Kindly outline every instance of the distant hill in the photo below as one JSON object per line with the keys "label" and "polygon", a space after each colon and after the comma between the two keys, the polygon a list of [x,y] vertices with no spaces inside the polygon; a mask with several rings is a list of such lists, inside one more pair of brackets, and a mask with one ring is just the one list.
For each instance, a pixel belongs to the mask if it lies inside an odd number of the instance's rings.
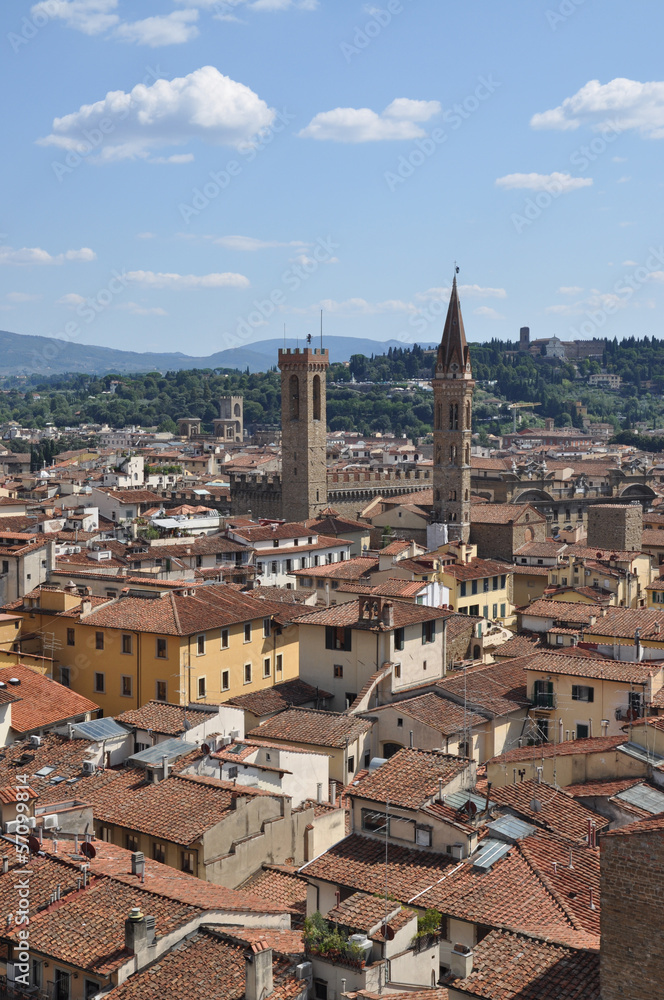
{"label": "distant hill", "polygon": [[[206,357],[194,357],[178,353],[142,353],[68,342],[53,338],[17,334],[0,330],[0,375],[14,375],[29,374],[54,375],[72,372],[99,375],[109,373],[131,373],[208,368],[231,368],[253,372],[266,371],[277,363],[278,349],[284,346],[283,340],[275,339],[250,344],[245,347],[223,350]],[[389,348],[406,346],[397,341],[380,342],[364,338],[338,337],[326,337],[323,345],[329,349],[331,362],[348,361],[352,354],[378,355],[387,353]],[[288,339],[285,346],[293,348],[298,345],[298,341]],[[305,346],[301,340],[298,346]]]}

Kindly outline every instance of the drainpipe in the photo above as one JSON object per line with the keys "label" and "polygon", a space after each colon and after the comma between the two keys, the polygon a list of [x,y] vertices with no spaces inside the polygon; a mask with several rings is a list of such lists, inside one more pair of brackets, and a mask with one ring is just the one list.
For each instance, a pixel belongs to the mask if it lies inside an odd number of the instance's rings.
{"label": "drainpipe", "polygon": [[447,626],[448,618],[443,618],[442,639],[442,653],[443,665],[442,676],[445,677],[447,672]]}

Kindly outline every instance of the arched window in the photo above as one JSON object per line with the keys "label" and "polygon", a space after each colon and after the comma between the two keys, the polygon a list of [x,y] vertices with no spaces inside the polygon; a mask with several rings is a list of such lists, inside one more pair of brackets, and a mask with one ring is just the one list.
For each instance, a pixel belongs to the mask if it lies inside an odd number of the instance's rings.
{"label": "arched window", "polygon": [[457,491],[455,490],[450,490],[448,499],[451,501],[456,501],[457,497]]}
{"label": "arched window", "polygon": [[466,465],[470,465],[470,446],[466,444],[465,449],[465,455],[464,464]]}
{"label": "arched window", "polygon": [[442,405],[438,403],[436,407],[435,422],[435,429],[442,430]]}
{"label": "arched window", "polygon": [[321,420],[321,390],[320,375],[314,375],[313,382],[313,420]]}
{"label": "arched window", "polygon": [[470,402],[466,402],[466,420],[465,424],[467,430],[471,427],[471,406]]}
{"label": "arched window", "polygon": [[289,383],[290,415],[291,420],[295,421],[299,420],[299,383],[297,375],[293,374],[290,378]]}
{"label": "arched window", "polygon": [[459,408],[458,403],[451,403],[449,409],[449,423],[450,429],[454,430],[458,430],[458,422]]}
{"label": "arched window", "polygon": [[464,498],[467,503],[469,500],[469,492],[466,488]]}
{"label": "arched window", "polygon": [[234,406],[234,416],[236,417],[240,417],[241,415],[241,410],[240,406],[237,402]]}
{"label": "arched window", "polygon": [[456,464],[457,458],[457,448],[455,445],[451,445],[449,451],[450,456],[449,460],[452,465]]}

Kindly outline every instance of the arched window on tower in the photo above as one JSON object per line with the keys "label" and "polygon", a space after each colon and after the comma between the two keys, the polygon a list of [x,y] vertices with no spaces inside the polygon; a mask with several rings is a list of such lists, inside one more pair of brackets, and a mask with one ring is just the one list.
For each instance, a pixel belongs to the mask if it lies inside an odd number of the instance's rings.
{"label": "arched window on tower", "polygon": [[321,384],[319,375],[314,375],[313,382],[313,419],[319,421],[321,418]]}
{"label": "arched window on tower", "polygon": [[465,449],[465,453],[464,464],[466,465],[470,465],[470,446],[466,444]]}
{"label": "arched window on tower", "polygon": [[449,458],[450,464],[455,465],[457,461],[457,445],[451,445],[449,451]]}
{"label": "arched window on tower", "polygon": [[450,490],[449,493],[448,500],[452,501],[456,501],[457,499],[457,491],[455,490]]}
{"label": "arched window on tower", "polygon": [[464,498],[467,503],[469,500],[469,492],[466,488]]}
{"label": "arched window on tower", "polygon": [[442,406],[440,403],[436,405],[435,420],[435,425],[434,429],[438,430],[442,429]]}
{"label": "arched window on tower", "polygon": [[471,406],[470,402],[466,402],[466,414],[465,425],[466,429],[471,429]]}
{"label": "arched window on tower", "polygon": [[290,420],[296,421],[299,420],[299,382],[297,374],[293,374],[290,378],[289,383]]}
{"label": "arched window on tower", "polygon": [[234,406],[234,416],[236,417],[240,417],[241,413],[241,409],[239,404],[237,402]]}
{"label": "arched window on tower", "polygon": [[449,409],[449,423],[450,429],[454,430],[458,430],[459,407],[459,403],[451,403]]}

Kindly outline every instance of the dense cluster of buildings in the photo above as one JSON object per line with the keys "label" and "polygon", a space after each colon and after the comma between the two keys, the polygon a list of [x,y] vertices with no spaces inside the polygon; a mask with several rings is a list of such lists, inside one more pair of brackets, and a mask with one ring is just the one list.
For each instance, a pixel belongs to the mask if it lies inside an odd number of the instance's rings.
{"label": "dense cluster of buildings", "polygon": [[664,967],[659,939],[664,913],[659,884],[664,855],[664,495],[660,470],[645,456],[610,449],[602,433],[543,430],[509,436],[486,456],[472,436],[473,373],[455,281],[433,376],[434,440],[420,443],[326,432],[326,349],[281,350],[282,423],[278,434],[246,435],[241,397],[225,397],[211,433],[192,417],[182,418],[177,437],[108,427],[89,451],[60,455],[56,464],[35,474],[10,451],[0,457],[0,858],[0,996],[68,1000],[154,1000],[161,996],[232,1000],[436,1000],[532,998],[630,1000],[663,996]]}

